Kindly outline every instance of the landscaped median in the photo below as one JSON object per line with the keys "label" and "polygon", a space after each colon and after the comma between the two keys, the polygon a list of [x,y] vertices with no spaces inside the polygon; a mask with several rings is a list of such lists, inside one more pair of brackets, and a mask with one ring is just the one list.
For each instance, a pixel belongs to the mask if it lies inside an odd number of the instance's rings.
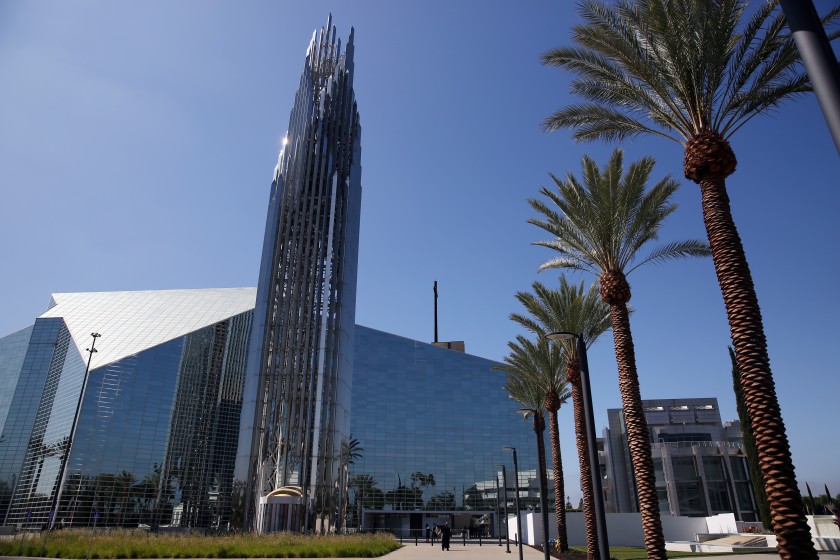
{"label": "landscaped median", "polygon": [[382,556],[401,547],[400,543],[389,533],[340,535],[305,535],[290,533],[275,533],[268,535],[238,534],[218,536],[206,536],[198,534],[157,534],[138,531],[98,531],[92,536],[91,531],[77,530],[52,531],[44,543],[46,535],[37,533],[18,535],[14,540],[0,541],[0,556],[41,556],[63,558],[87,558],[90,549],[90,558],[256,558],[369,558]]}

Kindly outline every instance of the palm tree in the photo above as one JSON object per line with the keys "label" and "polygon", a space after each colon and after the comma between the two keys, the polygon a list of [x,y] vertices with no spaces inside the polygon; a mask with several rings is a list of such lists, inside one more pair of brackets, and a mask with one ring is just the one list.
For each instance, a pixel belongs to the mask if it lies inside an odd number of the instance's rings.
{"label": "palm tree", "polygon": [[709,255],[706,243],[694,240],[670,243],[653,249],[643,258],[638,254],[651,241],[657,239],[661,223],[677,208],[669,199],[678,187],[678,182],[667,176],[646,192],[646,184],[654,164],[653,158],[648,157],[630,165],[623,177],[623,151],[615,150],[602,171],[590,157],[583,157],[583,186],[570,172],[565,181],[552,177],[558,188],[556,192],[543,187],[540,191],[552,205],[533,199],[529,204],[546,218],[528,220],[552,235],[553,239],[535,243],[558,251],[561,255],[543,264],[540,269],[564,268],[591,272],[598,277],[600,295],[609,306],[630,455],[636,478],[638,497],[648,555],[652,558],[666,558],[648,431],[641,398],[627,304],[631,296],[627,275],[643,264],[693,256]]}
{"label": "palm tree", "polygon": [[[567,382],[564,374],[566,360],[562,347],[551,345],[544,336],[539,336],[536,344],[520,334],[516,341],[507,343],[511,352],[504,359],[504,364],[496,368],[508,373],[505,388],[512,398],[527,408],[535,411],[542,410],[543,406],[549,411],[550,421],[550,434],[554,475],[555,511],[558,532],[557,547],[559,552],[567,552],[568,546],[564,498],[565,494],[557,417],[557,411],[570,395],[566,390]],[[543,414],[535,414],[532,426],[538,438],[538,453],[544,454],[543,434],[545,427]],[[544,461],[540,460],[540,477],[544,476]]]}
{"label": "palm tree", "polygon": [[349,440],[348,449],[348,464],[353,464],[360,459],[363,458],[363,453],[362,453],[365,449],[361,446],[359,440],[356,438],[354,438],[351,433]]}
{"label": "palm tree", "polygon": [[[536,281],[532,286],[533,292],[519,292],[515,295],[529,315],[514,313],[510,318],[541,337],[552,332],[562,331],[581,333],[587,346],[591,346],[598,337],[610,328],[610,308],[599,295],[597,284],[592,284],[588,290],[584,290],[583,282],[578,288],[569,284],[565,276],[561,276],[559,289],[553,290]],[[592,490],[591,467],[587,450],[587,433],[585,429],[579,364],[576,344],[567,341],[562,343],[567,357],[566,376],[572,388],[571,393],[573,405],[577,449],[580,467],[584,517],[586,526],[587,552],[590,559],[599,557],[598,543]],[[555,469],[559,461],[559,456],[554,458],[554,443],[560,439],[553,434],[555,426],[552,422],[552,451]],[[555,487],[555,499],[561,495]],[[555,470],[555,481],[559,473]]]}
{"label": "palm tree", "polygon": [[[775,392],[758,301],[742,244],[732,218],[725,180],[736,168],[736,159],[728,139],[753,117],[769,112],[785,100],[812,89],[800,66],[798,53],[775,0],[762,5],[748,19],[743,16],[748,3],[743,0],[620,0],[612,7],[590,0],[582,4],[581,14],[585,23],[574,28],[573,37],[579,47],[562,47],[543,54],[544,64],[572,70],[576,75],[571,89],[587,101],[561,109],[543,122],[547,131],[573,127],[575,140],[620,140],[646,133],[674,140],[684,146],[684,174],[700,186],[703,217],[729,322],[747,408],[752,419],[779,548],[784,558],[810,559],[816,558],[795,478],[789,448]],[[823,19],[823,25],[835,22],[840,14],[840,6],[835,6]]]}

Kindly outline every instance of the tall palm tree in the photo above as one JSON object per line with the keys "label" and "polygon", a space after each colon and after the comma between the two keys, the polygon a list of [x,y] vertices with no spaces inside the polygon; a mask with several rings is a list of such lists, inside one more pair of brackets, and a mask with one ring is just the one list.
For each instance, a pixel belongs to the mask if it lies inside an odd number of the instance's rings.
{"label": "tall palm tree", "polygon": [[[610,328],[610,309],[600,296],[597,284],[593,283],[586,291],[582,282],[579,288],[568,283],[565,276],[561,276],[559,289],[551,290],[537,281],[532,286],[533,292],[519,292],[515,295],[529,315],[514,313],[509,318],[542,337],[551,332],[565,331],[582,334],[587,347],[591,346],[598,337]],[[579,459],[588,555],[590,559],[599,557],[593,497],[591,489],[592,477],[591,467],[587,451],[588,439],[585,427],[580,379],[580,365],[577,354],[577,345],[573,342],[562,342],[567,357],[566,376],[571,386],[577,449]],[[552,433],[552,454],[555,439],[559,441]],[[559,459],[553,456],[556,470]],[[555,481],[559,475],[555,470]],[[555,498],[559,492],[555,487]]]}
{"label": "tall palm tree", "polygon": [[[508,344],[510,351],[498,369],[508,373],[505,388],[512,398],[527,408],[541,411],[544,406],[548,410],[550,418],[550,435],[552,454],[555,497],[555,513],[558,532],[557,548],[560,553],[568,550],[568,542],[564,498],[565,494],[557,415],[559,408],[569,397],[565,375],[565,366],[566,360],[562,347],[552,345],[541,335],[535,343],[520,334],[515,341]],[[544,414],[535,414],[532,426],[538,437],[538,452],[544,454],[543,434],[545,427]],[[540,461],[540,476],[544,476],[544,461]]]}
{"label": "tall palm tree", "polygon": [[[562,47],[543,54],[544,64],[571,69],[576,75],[571,89],[587,101],[561,109],[545,120],[545,129],[573,128],[575,140],[620,140],[642,134],[653,134],[684,145],[684,175],[700,185],[703,217],[725,305],[748,410],[754,424],[755,438],[782,558],[812,559],[817,558],[806,521],[773,382],[759,305],[742,244],[732,218],[725,180],[736,168],[736,159],[728,139],[753,117],[770,111],[788,99],[811,89],[782,13],[776,9],[776,1],[767,2],[746,18],[746,0],[621,0],[610,6],[590,0],[581,5],[582,24],[575,27],[572,34],[579,47]],[[840,12],[837,5],[823,19],[824,26],[836,22]]]}
{"label": "tall palm tree", "polygon": [[615,150],[602,171],[590,157],[583,157],[583,185],[570,172],[565,182],[552,175],[558,191],[542,188],[540,192],[547,198],[550,204],[534,199],[529,204],[545,218],[528,220],[552,235],[553,239],[535,243],[558,251],[561,255],[544,263],[540,269],[564,268],[591,272],[597,276],[601,298],[609,305],[630,456],[636,477],[638,497],[647,551],[650,558],[665,558],[665,547],[660,518],[649,436],[641,398],[627,304],[632,296],[626,274],[649,262],[660,262],[683,257],[709,255],[708,246],[703,242],[691,240],[661,245],[642,257],[640,251],[657,238],[662,223],[677,207],[669,200],[679,185],[673,178],[666,177],[646,191],[646,185],[654,164],[653,158],[645,158],[630,165],[623,175],[623,151]]}

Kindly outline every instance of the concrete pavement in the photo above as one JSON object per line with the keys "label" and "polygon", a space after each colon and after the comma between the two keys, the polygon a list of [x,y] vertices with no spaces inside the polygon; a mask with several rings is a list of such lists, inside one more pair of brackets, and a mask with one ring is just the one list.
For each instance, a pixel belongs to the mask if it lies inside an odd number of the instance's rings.
{"label": "concrete pavement", "polygon": [[[518,551],[516,545],[511,544],[510,554],[506,553],[506,546],[499,547],[497,543],[490,544],[486,542],[481,546],[471,543],[464,545],[454,539],[448,551],[442,551],[438,542],[434,546],[420,541],[416,547],[413,542],[404,542],[404,547],[381,558],[388,560],[518,560]],[[780,556],[772,553],[760,553],[756,554],[745,554],[734,556],[707,556],[697,557],[705,560],[734,560],[776,560]],[[542,553],[528,546],[523,546],[523,560],[542,560],[544,557]],[[840,560],[840,556],[835,553],[820,553],[820,558],[826,560]],[[0,556],[0,560],[37,560],[30,557],[8,557]]]}
{"label": "concrete pavement", "polygon": [[[404,541],[404,547],[381,558],[388,560],[518,560],[518,551],[516,546],[511,542],[509,555],[504,544],[500,548],[496,541],[484,542],[483,546],[478,546],[477,542],[468,543],[465,547],[459,539],[453,539],[449,551],[442,551],[438,542],[433,548],[429,543],[420,541],[416,547],[412,541]],[[776,553],[756,553],[754,554],[740,554],[736,556],[718,556],[706,555],[696,557],[705,560],[734,560],[775,560],[781,557]],[[544,554],[528,546],[523,546],[523,560],[543,560]],[[820,553],[819,558],[826,560],[840,560],[840,556],[835,553]]]}

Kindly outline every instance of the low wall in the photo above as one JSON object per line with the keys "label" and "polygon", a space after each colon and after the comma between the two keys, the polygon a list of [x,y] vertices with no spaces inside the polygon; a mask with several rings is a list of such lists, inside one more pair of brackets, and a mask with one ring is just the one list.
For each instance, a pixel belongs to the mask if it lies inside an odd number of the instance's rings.
{"label": "low wall", "polygon": [[[695,541],[698,534],[714,533],[719,534],[738,534],[740,528],[734,514],[729,513],[708,517],[693,517],[662,515],[661,519],[665,540],[670,542]],[[640,513],[607,513],[606,518],[609,544],[619,546],[645,546]],[[829,516],[817,516],[816,523],[812,516],[807,517],[817,547],[821,550],[837,550],[840,545],[840,531],[833,525],[829,526],[827,522],[821,518]],[[567,512],[566,517],[567,533],[570,545],[582,546],[586,544],[585,531],[585,520],[582,512]],[[542,532],[541,515],[532,512],[522,515],[523,542],[534,545],[542,543]],[[552,512],[549,516],[549,539],[557,539],[556,517]],[[509,534],[513,537],[517,532],[515,516],[508,519]],[[773,535],[767,535],[770,546],[775,546],[775,539]]]}

